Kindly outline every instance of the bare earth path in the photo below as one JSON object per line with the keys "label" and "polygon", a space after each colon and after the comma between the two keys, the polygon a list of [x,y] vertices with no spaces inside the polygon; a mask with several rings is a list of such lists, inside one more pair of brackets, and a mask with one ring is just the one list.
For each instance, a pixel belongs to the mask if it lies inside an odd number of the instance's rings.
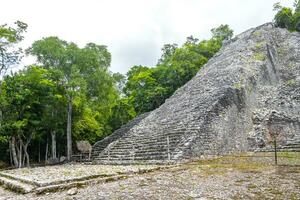
{"label": "bare earth path", "polygon": [[284,165],[278,166],[269,165],[263,157],[263,163],[261,158],[238,157],[225,157],[223,158],[207,161],[199,161],[181,165],[170,168],[138,175],[127,179],[93,185],[83,188],[78,189],[78,193],[72,196],[68,196],[67,191],[37,195],[33,194],[19,195],[0,188],[0,200],[9,199],[13,200],[30,199],[51,199],[55,200],[72,199],[151,199],[300,199],[300,166],[288,166]]}

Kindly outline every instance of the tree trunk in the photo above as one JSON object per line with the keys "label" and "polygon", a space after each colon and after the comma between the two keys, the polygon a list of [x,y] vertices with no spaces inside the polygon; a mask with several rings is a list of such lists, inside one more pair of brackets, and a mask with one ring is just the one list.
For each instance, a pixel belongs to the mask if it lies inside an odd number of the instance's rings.
{"label": "tree trunk", "polygon": [[30,167],[30,163],[28,151],[27,152],[28,147],[28,143],[27,142],[24,146],[23,144],[24,154],[24,163],[25,161],[25,157],[26,159],[26,167]]}
{"label": "tree trunk", "polygon": [[25,166],[26,156],[24,148],[23,147],[24,152],[23,155],[24,153],[22,160],[22,167],[24,167]]}
{"label": "tree trunk", "polygon": [[[20,152],[17,138],[15,138],[15,146],[17,158],[17,159],[19,163],[20,158],[19,160],[19,154],[20,156],[19,152]],[[17,167],[18,167],[18,166],[17,165]]]}
{"label": "tree trunk", "polygon": [[13,166],[14,165],[13,162],[12,153],[12,149],[11,140],[9,140],[9,147],[10,161],[10,165]]}
{"label": "tree trunk", "polygon": [[72,150],[72,134],[71,130],[72,118],[72,97],[69,96],[68,99],[68,111],[67,128],[67,158],[69,162],[71,160]]}
{"label": "tree trunk", "polygon": [[[24,163],[25,163],[25,157],[26,159],[26,167],[30,167],[30,160],[29,155],[27,150],[30,143],[32,139],[33,134],[31,133],[27,140],[25,144],[23,142],[24,156]],[[25,164],[24,164],[23,164],[24,167]]]}
{"label": "tree trunk", "polygon": [[52,158],[55,158],[53,159],[57,158],[56,147],[56,132],[54,131],[51,132],[51,136],[52,142],[51,141],[52,149]]}
{"label": "tree trunk", "polygon": [[23,156],[22,151],[22,141],[20,137],[18,138],[19,140],[19,164],[18,168],[22,168],[22,154]]}
{"label": "tree trunk", "polygon": [[47,137],[46,143],[45,156],[45,163],[47,163],[48,159],[48,139]]}
{"label": "tree trunk", "polygon": [[39,145],[38,150],[39,148],[38,153],[38,161],[40,164],[41,160],[41,153],[40,142],[39,140]]}
{"label": "tree trunk", "polygon": [[17,168],[19,164],[18,161],[16,150],[16,145],[15,147],[16,142],[15,137],[12,137],[11,142],[11,148],[13,160],[14,166]]}

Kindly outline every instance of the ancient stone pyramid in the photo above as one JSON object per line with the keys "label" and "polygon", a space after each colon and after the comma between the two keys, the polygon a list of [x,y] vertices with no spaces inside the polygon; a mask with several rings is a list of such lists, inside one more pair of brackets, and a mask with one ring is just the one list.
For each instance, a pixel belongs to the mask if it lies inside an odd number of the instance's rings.
{"label": "ancient stone pyramid", "polygon": [[101,163],[121,164],[179,162],[186,159],[197,158],[203,155],[216,155],[256,150],[267,146],[267,124],[272,118],[272,122],[280,123],[284,128],[285,137],[289,141],[300,137],[300,33],[291,33],[284,29],[275,28],[269,23],[256,28],[251,29],[226,42],[220,51],[198,72],[196,76],[185,85],[177,90],[164,104],[157,109],[133,121],[113,134],[109,142],[101,141],[94,145],[94,162]]}

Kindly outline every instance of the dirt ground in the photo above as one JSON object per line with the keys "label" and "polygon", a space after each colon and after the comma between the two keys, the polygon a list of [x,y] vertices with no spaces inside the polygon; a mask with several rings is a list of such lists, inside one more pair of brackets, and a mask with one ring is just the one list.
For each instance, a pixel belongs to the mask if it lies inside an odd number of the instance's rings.
{"label": "dirt ground", "polygon": [[291,155],[284,155],[286,158],[279,158],[279,165],[274,167],[272,155],[264,155],[256,154],[253,156],[237,156],[239,157],[228,156],[211,160],[204,160],[192,162],[144,174],[140,174],[133,177],[117,181],[92,185],[82,188],[78,188],[74,195],[68,194],[68,191],[58,191],[54,193],[47,193],[42,195],[30,194],[23,195],[14,193],[0,188],[0,200],[43,199],[63,200],[64,199],[92,199],[96,200],[107,199],[203,199],[300,199],[300,166],[298,162],[300,159],[299,154]]}

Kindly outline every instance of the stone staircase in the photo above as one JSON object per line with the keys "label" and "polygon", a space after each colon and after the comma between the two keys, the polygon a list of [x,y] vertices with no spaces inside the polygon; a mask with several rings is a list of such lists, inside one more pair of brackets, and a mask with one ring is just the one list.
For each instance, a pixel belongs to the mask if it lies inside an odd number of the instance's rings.
{"label": "stone staircase", "polygon": [[[94,145],[93,156],[93,163],[98,164],[120,164],[124,165],[129,164],[169,164],[181,162],[190,157],[191,152],[195,151],[192,146],[197,141],[197,155],[201,155],[214,151],[214,140],[216,135],[211,131],[211,127],[209,123],[204,123],[202,119],[211,117],[222,110],[216,102],[213,106],[207,102],[207,98],[203,98],[212,95],[209,92],[202,94],[202,99],[197,99],[197,104],[191,104],[188,99],[195,98],[198,94],[202,92],[196,85],[186,96],[181,95],[182,101],[176,102],[180,104],[179,109],[172,113],[169,112],[170,106],[163,106],[146,116],[134,120],[127,125],[118,130],[110,136],[99,142]],[[220,98],[229,103],[235,101],[228,101],[227,98],[232,98],[231,92],[229,95]],[[214,93],[214,96],[222,96],[218,93]],[[168,104],[172,104],[172,101],[167,101]],[[204,112],[199,114],[199,109]]]}
{"label": "stone staircase", "polygon": [[94,163],[101,164],[172,164],[182,160],[184,156],[183,153],[188,147],[189,149],[190,142],[194,140],[195,138],[199,139],[203,142],[202,149],[208,149],[213,140],[213,137],[205,133],[199,133],[199,127],[186,127],[178,126],[178,124],[169,122],[165,123],[159,125],[163,130],[150,134],[149,133],[137,134],[132,133],[123,135],[124,136],[116,140],[106,147],[98,156],[94,158]]}
{"label": "stone staircase", "polygon": [[143,119],[149,115],[149,113],[145,113],[143,114],[142,114],[131,121],[124,125],[113,133],[102,140],[94,144],[92,150],[92,159],[94,159],[99,156],[100,153],[110,144],[123,136],[132,128],[136,125]]}
{"label": "stone staircase", "polygon": [[300,136],[289,140],[288,140],[286,144],[281,146],[279,146],[278,150],[280,151],[295,152],[300,152]]}
{"label": "stone staircase", "polygon": [[[287,140],[286,144],[282,145],[280,145],[277,147],[277,151],[284,152],[300,152],[300,136],[296,136],[295,138],[289,139]],[[264,148],[262,148],[257,150],[257,152],[274,152],[274,147],[272,146],[268,146]]]}
{"label": "stone staircase", "polygon": [[162,134],[143,136],[138,135],[132,136],[125,136],[120,140],[114,142],[98,156],[95,160],[97,163],[108,164],[119,164],[134,163],[139,164],[150,163],[154,164],[171,162],[172,156],[172,152],[176,149],[177,145],[181,140],[181,135],[183,134],[183,130],[172,130],[174,131]]}
{"label": "stone staircase", "polygon": [[1,184],[4,188],[12,190],[16,192],[24,194],[32,192],[36,187],[36,185],[32,183],[26,182],[22,180],[23,181],[18,180],[18,179],[7,176],[0,174],[0,186]]}

